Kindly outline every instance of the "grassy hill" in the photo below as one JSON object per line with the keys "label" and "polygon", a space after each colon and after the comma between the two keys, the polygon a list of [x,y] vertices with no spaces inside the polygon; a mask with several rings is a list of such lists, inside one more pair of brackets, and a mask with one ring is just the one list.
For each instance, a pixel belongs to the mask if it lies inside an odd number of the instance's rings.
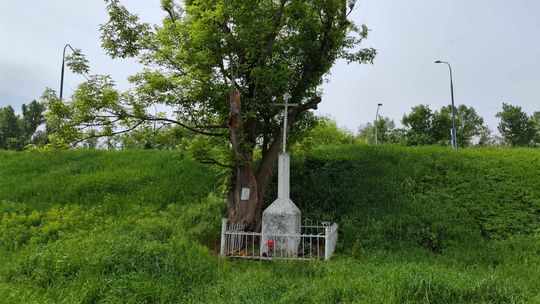
{"label": "grassy hill", "polygon": [[291,196],[306,217],[336,221],[341,225],[337,256],[330,262],[284,262],[274,263],[223,260],[213,254],[219,239],[220,218],[225,212],[225,203],[218,193],[222,186],[222,176],[209,168],[192,162],[177,160],[173,151],[68,151],[52,153],[0,153],[0,297],[2,303],[116,303],[120,302],[143,303],[193,302],[222,303],[344,303],[540,303],[540,151],[529,149],[471,149],[454,151],[443,148],[409,148],[385,146],[343,146],[324,148],[294,159]]}

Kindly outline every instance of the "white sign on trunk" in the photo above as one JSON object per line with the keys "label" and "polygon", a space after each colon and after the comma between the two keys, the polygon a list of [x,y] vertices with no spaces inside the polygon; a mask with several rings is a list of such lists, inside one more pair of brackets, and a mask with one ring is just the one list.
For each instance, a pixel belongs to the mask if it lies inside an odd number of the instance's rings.
{"label": "white sign on trunk", "polygon": [[242,188],[241,195],[241,200],[245,201],[249,200],[250,192],[250,188]]}

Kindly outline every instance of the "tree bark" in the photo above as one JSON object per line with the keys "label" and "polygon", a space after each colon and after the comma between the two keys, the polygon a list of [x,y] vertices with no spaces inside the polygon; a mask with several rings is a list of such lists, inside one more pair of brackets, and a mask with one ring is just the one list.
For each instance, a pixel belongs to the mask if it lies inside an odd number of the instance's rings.
{"label": "tree bark", "polygon": [[[260,226],[262,212],[261,203],[258,193],[258,185],[254,174],[253,153],[253,146],[246,142],[243,123],[241,115],[242,111],[240,94],[236,91],[230,92],[230,105],[229,120],[230,136],[232,147],[235,157],[235,165],[232,171],[228,195],[228,201],[229,219],[231,223],[238,224],[242,224],[246,230],[258,230]],[[242,197],[243,191],[247,196]]]}

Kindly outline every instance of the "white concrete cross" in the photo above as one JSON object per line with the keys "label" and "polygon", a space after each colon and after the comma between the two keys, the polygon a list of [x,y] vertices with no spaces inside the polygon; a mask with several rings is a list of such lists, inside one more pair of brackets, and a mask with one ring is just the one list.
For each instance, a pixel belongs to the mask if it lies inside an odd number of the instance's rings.
{"label": "white concrete cross", "polygon": [[289,93],[285,93],[284,97],[285,103],[281,104],[273,104],[276,106],[284,106],[284,120],[283,125],[284,123],[283,132],[283,138],[282,153],[286,153],[286,140],[288,124],[287,120],[288,116],[288,108],[291,107],[298,106],[298,104],[293,104],[289,103],[289,101],[291,97]]}

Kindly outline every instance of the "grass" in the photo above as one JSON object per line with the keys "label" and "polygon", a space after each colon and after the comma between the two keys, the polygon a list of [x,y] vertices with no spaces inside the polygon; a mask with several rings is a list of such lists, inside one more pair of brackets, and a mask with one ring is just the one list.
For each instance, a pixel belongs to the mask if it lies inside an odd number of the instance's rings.
{"label": "grass", "polygon": [[181,203],[198,200],[219,187],[217,176],[208,168],[189,161],[181,162],[176,158],[174,153],[165,151],[69,151],[34,153],[0,153],[0,175],[3,179],[0,183],[0,198],[9,201],[27,204],[33,208],[45,210],[53,205],[78,204],[85,206],[108,206],[112,211],[116,210],[120,212],[132,205],[159,205],[163,207],[171,203]]}
{"label": "grass", "polygon": [[225,203],[217,194],[221,186],[220,176],[209,168],[190,162],[177,160],[173,152],[143,151],[69,151],[53,153],[0,153],[0,299],[5,303],[311,303],[540,303],[540,151],[531,149],[473,149],[453,151],[442,148],[408,148],[385,146],[340,146],[320,149],[293,163],[292,197],[306,217],[334,220],[340,224],[340,241],[335,258],[329,262],[260,262],[223,260],[215,255]]}

